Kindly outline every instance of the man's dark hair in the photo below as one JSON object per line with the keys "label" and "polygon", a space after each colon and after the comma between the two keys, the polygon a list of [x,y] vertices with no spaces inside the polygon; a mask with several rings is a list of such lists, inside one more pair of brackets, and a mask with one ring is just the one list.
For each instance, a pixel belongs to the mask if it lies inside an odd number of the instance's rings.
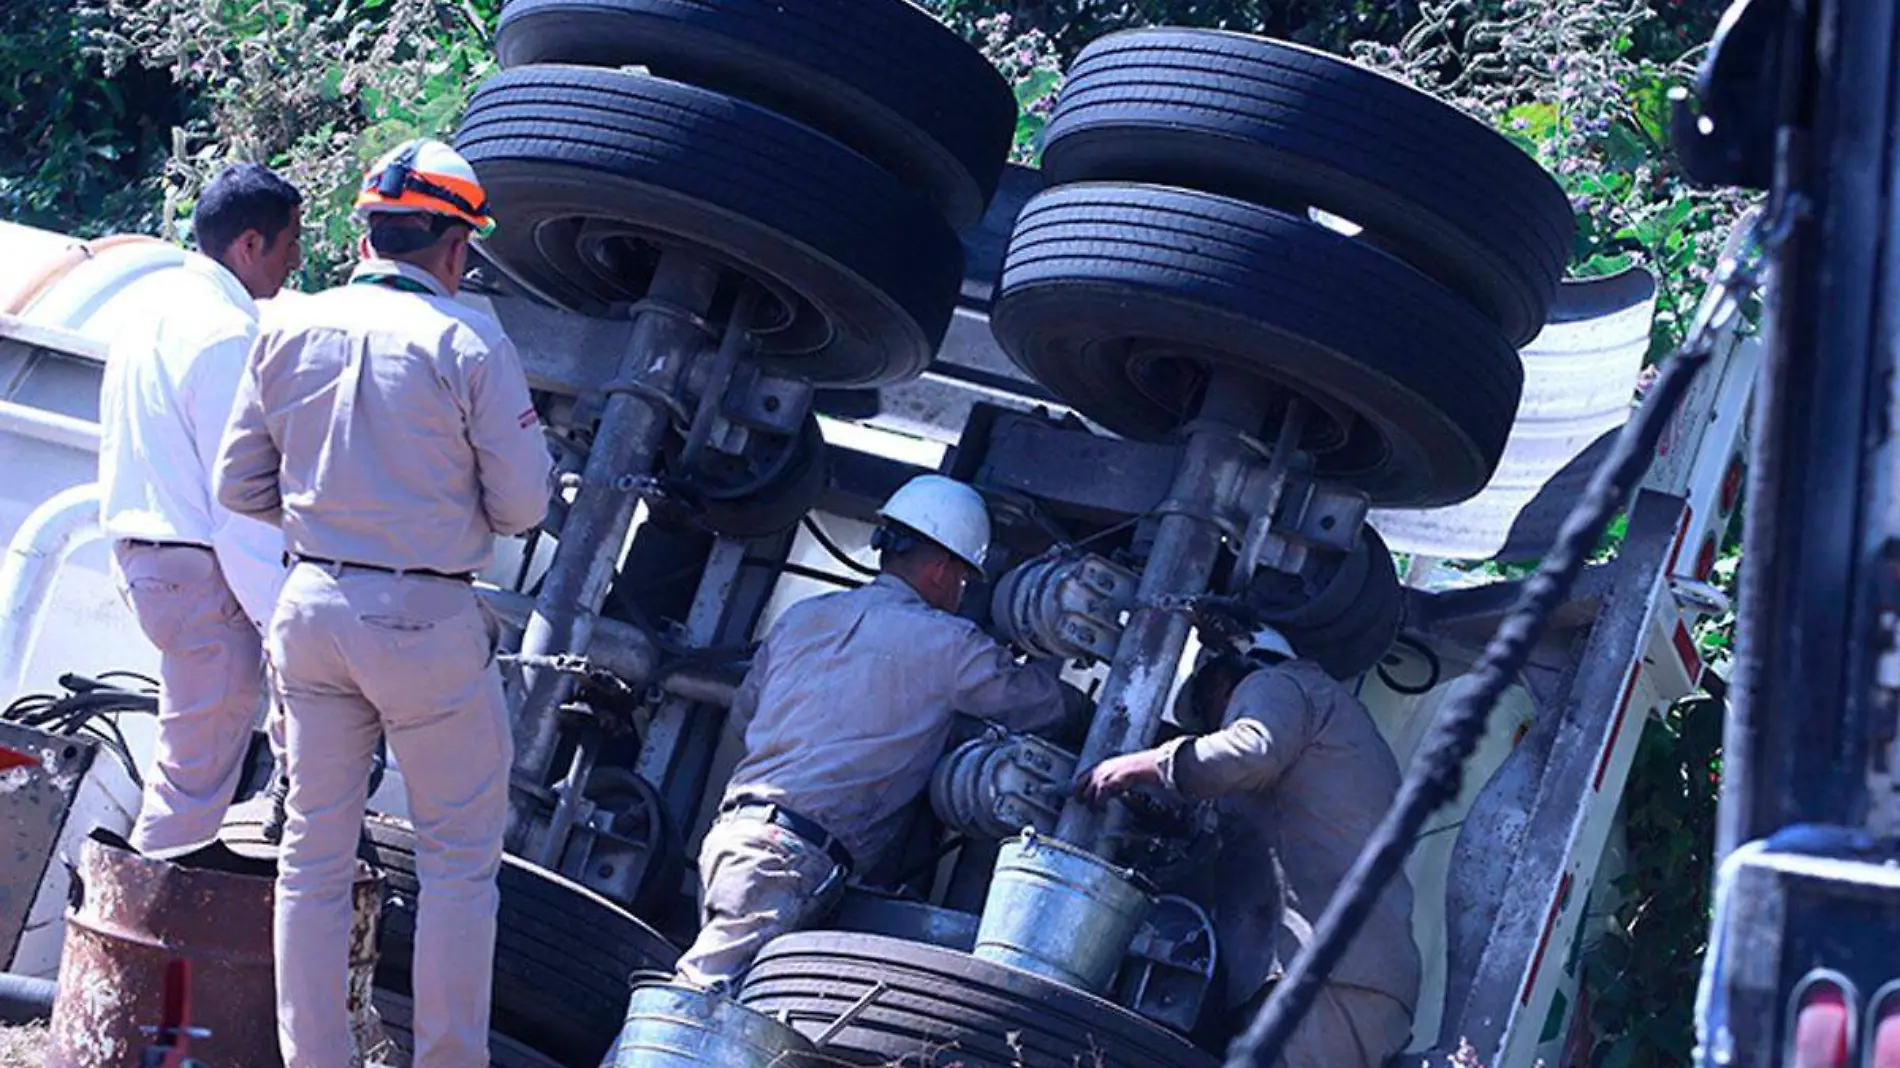
{"label": "man's dark hair", "polygon": [[1195,722],[1181,724],[1191,733],[1205,733],[1220,729],[1226,705],[1237,685],[1262,664],[1233,650],[1226,650],[1214,656],[1195,671],[1188,681],[1188,710]]}
{"label": "man's dark hair", "polygon": [[465,221],[450,216],[434,214],[381,212],[370,215],[368,237],[371,248],[377,255],[391,258],[418,254],[434,246],[448,234],[459,229],[473,229]]}
{"label": "man's dark hair", "polygon": [[303,199],[295,187],[267,167],[254,163],[236,163],[227,166],[217,173],[200,194],[193,215],[193,228],[200,250],[213,258],[221,258],[232,243],[247,231],[256,230],[273,246],[290,225]]}
{"label": "man's dark hair", "polygon": [[872,548],[880,553],[880,564],[887,566],[912,559],[923,559],[936,554],[951,555],[948,550],[905,525],[886,520],[873,533]]}

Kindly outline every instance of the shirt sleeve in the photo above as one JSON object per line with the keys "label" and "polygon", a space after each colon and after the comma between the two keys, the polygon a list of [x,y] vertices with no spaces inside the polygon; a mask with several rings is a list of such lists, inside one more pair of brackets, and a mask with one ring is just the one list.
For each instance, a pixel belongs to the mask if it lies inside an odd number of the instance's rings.
{"label": "shirt sleeve", "polygon": [[756,714],[768,662],[770,641],[760,644],[754,654],[751,664],[737,689],[729,712],[728,723],[733,732],[742,738]]}
{"label": "shirt sleeve", "polygon": [[1065,719],[1065,703],[1059,680],[1061,662],[1052,660],[1018,663],[1008,650],[977,628],[961,622],[950,630],[951,646],[948,650],[954,693],[953,708],[961,713],[996,722],[1015,731],[1032,732],[1054,727]]}
{"label": "shirt sleeve", "polygon": [[502,535],[518,535],[542,523],[550,497],[551,458],[514,344],[505,337],[475,361],[468,378],[470,394],[469,437],[475,453],[483,506],[491,529]]}
{"label": "shirt sleeve", "polygon": [[1296,681],[1282,673],[1267,669],[1244,680],[1230,700],[1225,728],[1179,745],[1168,754],[1164,775],[1182,796],[1196,800],[1268,788],[1275,784],[1311,741],[1314,733],[1314,707]]}
{"label": "shirt sleeve", "polygon": [[213,470],[213,480],[218,503],[232,512],[280,526],[282,521],[279,476],[282,457],[277,444],[269,432],[260,389],[259,367],[273,335],[265,334],[245,360],[243,371],[237,378],[236,394],[229,407]]}

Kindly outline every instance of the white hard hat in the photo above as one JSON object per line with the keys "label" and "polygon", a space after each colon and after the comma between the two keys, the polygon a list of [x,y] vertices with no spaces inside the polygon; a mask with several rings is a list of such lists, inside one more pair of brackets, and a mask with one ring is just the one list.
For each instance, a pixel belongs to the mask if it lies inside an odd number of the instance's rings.
{"label": "white hard hat", "polygon": [[1256,652],[1272,653],[1290,659],[1297,655],[1289,640],[1279,631],[1272,627],[1263,625],[1234,643],[1234,650],[1244,655]]}
{"label": "white hard hat", "polygon": [[949,478],[934,474],[915,477],[894,493],[879,511],[879,517],[901,525],[932,541],[974,568],[981,569],[986,556],[990,535],[990,519],[983,499],[972,487]]}

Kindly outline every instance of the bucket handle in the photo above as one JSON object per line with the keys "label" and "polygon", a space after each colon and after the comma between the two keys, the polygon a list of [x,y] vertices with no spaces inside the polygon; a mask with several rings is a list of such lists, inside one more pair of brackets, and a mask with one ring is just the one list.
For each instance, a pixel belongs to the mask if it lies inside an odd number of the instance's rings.
{"label": "bucket handle", "polygon": [[826,1046],[874,1004],[876,1000],[890,989],[890,983],[880,980],[820,1033],[813,1041],[815,1046],[822,1048]]}

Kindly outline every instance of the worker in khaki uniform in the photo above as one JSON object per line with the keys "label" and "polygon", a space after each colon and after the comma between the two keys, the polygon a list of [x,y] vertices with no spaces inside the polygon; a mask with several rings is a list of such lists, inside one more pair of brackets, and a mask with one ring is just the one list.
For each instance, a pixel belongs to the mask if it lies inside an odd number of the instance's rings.
{"label": "worker in khaki uniform", "polygon": [[[1149,750],[1106,760],[1080,779],[1082,797],[1093,802],[1142,786],[1192,800],[1217,799],[1224,840],[1208,876],[1207,895],[1225,964],[1228,1013],[1218,1036],[1221,1041],[1245,1027],[1301,946],[1395,795],[1401,780],[1395,758],[1364,705],[1315,663],[1298,659],[1283,635],[1267,627],[1203,664],[1184,691],[1177,719],[1210,728]],[[1281,1054],[1286,1068],[1378,1068],[1407,1044],[1419,990],[1422,963],[1412,933],[1412,889],[1401,874],[1385,893]]]}
{"label": "worker in khaki uniform", "polygon": [[766,941],[820,919],[851,872],[875,867],[901,832],[906,809],[924,792],[959,712],[1030,732],[1062,722],[1066,705],[1057,661],[1023,665],[956,611],[968,578],[979,574],[989,541],[989,518],[981,497],[967,485],[929,474],[910,481],[885,504],[874,544],[880,551],[881,575],[863,588],[809,599],[789,608],[768,633],[735,697],[731,720],[746,745],[700,853],[703,928],[678,965],[680,979],[703,986],[735,985]]}
{"label": "worker in khaki uniform", "polygon": [[351,887],[373,753],[382,733],[402,770],[416,836],[420,894],[413,971],[415,1068],[483,1068],[487,1066],[492,964],[511,737],[494,655],[499,631],[472,588],[473,573],[490,562],[494,535],[515,535],[540,524],[548,504],[551,463],[516,351],[495,321],[454,300],[472,233],[492,226],[483,192],[467,162],[441,142],[417,140],[387,155],[370,171],[356,204],[369,232],[351,283],[301,302],[261,336],[220,455],[217,493],[228,508],[281,524],[291,564],[266,643],[287,722],[290,788],[275,902],[275,951],[280,1043],[286,1068],[341,1068],[352,1056],[346,1006]]}
{"label": "worker in khaki uniform", "polygon": [[144,632],[160,653],[161,690],[154,753],[131,841],[149,856],[171,859],[217,849],[216,837],[238,781],[265,690],[258,624],[269,615],[282,565],[282,537],[274,527],[229,512],[214,500],[211,471],[258,328],[258,301],[276,295],[300,260],[300,194],[289,183],[259,164],[237,164],[220,171],[199,195],[193,226],[202,254],[188,254],[184,267],[140,288],[117,324],[100,390],[102,527],[113,543],[115,579]]}

